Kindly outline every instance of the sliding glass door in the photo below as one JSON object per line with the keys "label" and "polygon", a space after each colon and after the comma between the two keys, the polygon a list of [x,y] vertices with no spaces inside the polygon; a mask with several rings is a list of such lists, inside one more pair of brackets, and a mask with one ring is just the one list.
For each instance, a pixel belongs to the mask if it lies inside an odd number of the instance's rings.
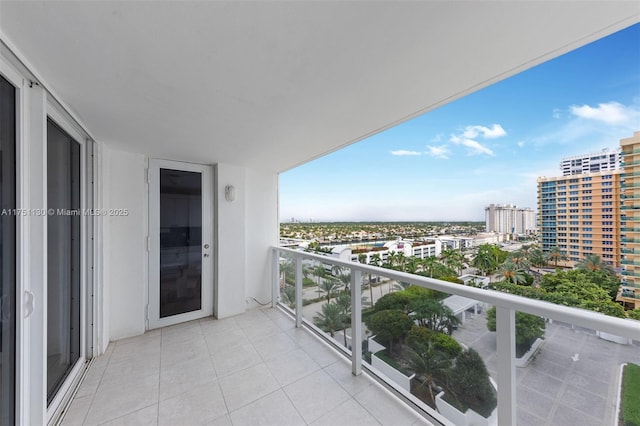
{"label": "sliding glass door", "polygon": [[15,214],[16,204],[16,163],[15,159],[16,139],[16,88],[0,76],[0,209],[1,213],[0,218],[0,311],[0,424],[5,425],[14,424],[15,417],[16,371],[16,218]]}
{"label": "sliding glass door", "polygon": [[81,186],[81,145],[49,118],[47,125],[47,205],[48,209],[47,226],[47,403],[50,404],[81,357],[81,206],[80,202]]}

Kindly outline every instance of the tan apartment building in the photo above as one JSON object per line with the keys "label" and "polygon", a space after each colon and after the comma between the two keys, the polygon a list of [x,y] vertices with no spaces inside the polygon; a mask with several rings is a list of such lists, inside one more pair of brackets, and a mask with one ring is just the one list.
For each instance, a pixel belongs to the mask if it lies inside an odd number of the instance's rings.
{"label": "tan apartment building", "polygon": [[633,136],[620,141],[624,165],[624,177],[622,185],[621,228],[622,260],[624,278],[622,287],[618,295],[617,300],[622,302],[629,307],[640,308],[640,132],[635,132]]}
{"label": "tan apartment building", "polygon": [[[620,222],[620,198],[622,170],[607,170],[602,172],[555,177],[538,177],[538,206],[539,212],[538,223],[543,251],[548,252],[555,246],[571,261],[576,262],[591,254],[598,255],[606,262],[615,267],[621,265]],[[640,281],[640,267],[638,273]]]}

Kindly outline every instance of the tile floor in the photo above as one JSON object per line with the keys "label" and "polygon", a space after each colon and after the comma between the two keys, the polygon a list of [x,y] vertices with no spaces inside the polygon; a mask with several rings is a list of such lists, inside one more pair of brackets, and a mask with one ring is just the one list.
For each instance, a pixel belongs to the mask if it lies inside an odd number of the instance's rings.
{"label": "tile floor", "polygon": [[63,420],[62,425],[235,425],[404,425],[427,424],[422,418],[365,375],[355,377],[351,374],[350,363],[306,330],[295,328],[292,320],[277,309],[266,308],[251,311],[243,315],[223,320],[205,319],[152,331],[140,336],[111,343],[105,354],[95,360]]}

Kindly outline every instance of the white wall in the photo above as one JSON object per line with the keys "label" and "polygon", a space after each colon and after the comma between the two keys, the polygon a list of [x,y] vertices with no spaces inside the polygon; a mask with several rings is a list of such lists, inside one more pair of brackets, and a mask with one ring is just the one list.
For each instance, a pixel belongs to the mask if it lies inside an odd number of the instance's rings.
{"label": "white wall", "polygon": [[[271,255],[269,247],[278,243],[277,197],[278,179],[277,174],[261,172],[227,164],[217,164],[215,168],[214,218],[216,263],[215,270],[215,296],[214,315],[219,319],[243,313],[247,308],[257,306],[253,298],[261,302],[271,302]],[[105,340],[115,340],[145,333],[145,308],[148,299],[146,238],[147,228],[147,189],[145,182],[146,159],[143,155],[111,149],[103,146],[102,166],[105,172],[103,186],[103,208],[129,208],[129,215],[125,217],[105,217],[103,223],[104,270],[103,274],[104,326]],[[225,185],[233,185],[235,189],[235,200],[231,202],[225,200]]]}
{"label": "white wall", "polygon": [[[110,340],[111,333],[110,320],[111,303],[110,292],[110,272],[109,268],[110,262],[111,243],[110,232],[110,222],[108,217],[105,218],[101,217],[99,222],[101,229],[98,233],[98,242],[101,246],[99,252],[103,257],[97,261],[99,265],[98,290],[99,300],[103,300],[101,306],[96,307],[99,316],[98,327],[94,331],[98,333],[98,338],[100,341],[99,353],[103,353],[106,349]],[[98,167],[99,196],[98,205],[95,207],[101,209],[110,204],[110,180],[106,171],[110,171],[110,165],[111,151],[104,143],[100,143],[98,152],[99,168]]]}
{"label": "white wall", "polygon": [[[219,164],[215,166],[216,185],[214,209],[214,233],[216,258],[215,271],[215,294],[214,315],[218,318],[223,318],[245,312],[246,307],[245,303],[246,269],[246,210],[247,190],[246,186],[245,169],[240,167],[224,164]],[[235,200],[231,202],[225,200],[225,190],[226,185],[233,185],[235,189]]]}
{"label": "white wall", "polygon": [[278,246],[279,238],[278,201],[278,174],[263,172],[249,169],[247,173],[247,191],[246,230],[247,240],[246,244],[247,276],[246,296],[250,307],[257,306],[252,297],[263,303],[271,301],[272,293],[270,280],[272,271],[270,246]]}
{"label": "white wall", "polygon": [[109,192],[105,196],[108,202],[103,208],[125,208],[129,210],[128,216],[104,217],[108,245],[103,246],[108,253],[104,255],[109,262],[104,264],[106,278],[104,286],[108,288],[109,314],[109,331],[110,341],[145,333],[145,308],[147,299],[145,266],[147,259],[145,243],[147,225],[147,192],[145,182],[146,161],[143,155],[110,149],[102,153],[110,158],[106,160],[106,178]]}

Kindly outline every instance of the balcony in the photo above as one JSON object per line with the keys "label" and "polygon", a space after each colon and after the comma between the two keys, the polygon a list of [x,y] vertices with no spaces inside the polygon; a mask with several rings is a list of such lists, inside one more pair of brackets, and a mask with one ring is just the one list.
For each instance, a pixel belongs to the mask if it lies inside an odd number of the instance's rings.
{"label": "balcony", "polygon": [[136,425],[143,424],[188,425],[193,424],[275,425],[294,424],[427,424],[418,414],[366,375],[353,376],[348,361],[307,330],[296,328],[293,320],[279,309],[255,309],[246,314],[225,320],[204,319],[148,332],[141,336],[110,343],[106,353],[93,362],[63,420],[62,425],[115,423]]}
{"label": "balcony", "polygon": [[[452,334],[453,338],[478,352],[484,360],[492,380],[497,384],[497,419],[511,418],[506,423],[523,425],[584,424],[611,424],[615,416],[618,369],[622,362],[640,363],[640,329],[635,321],[613,318],[596,313],[375,267],[287,249],[274,249],[272,284],[274,291],[273,306],[280,300],[295,309],[285,307],[256,309],[242,315],[222,320],[204,319],[148,332],[144,335],[111,343],[104,355],[94,360],[64,418],[62,425],[112,423],[125,424],[183,424],[200,423],[246,425],[261,424],[450,424],[448,420],[364,359],[360,344],[350,348],[352,340],[366,340],[367,331],[361,320],[362,306],[408,284],[453,294],[466,301],[460,313],[463,321]],[[351,327],[333,337],[319,330],[311,321],[324,304],[316,288],[302,287],[302,265],[339,267],[349,272],[349,290],[353,296],[351,306]],[[525,312],[547,318],[544,345],[531,364],[516,367],[514,345],[516,312]],[[279,267],[283,258],[294,263],[295,296],[277,291],[292,272]],[[490,305],[498,306],[496,333],[488,332],[486,325],[486,308]],[[623,336],[626,344],[613,343],[604,339],[605,335]],[[468,313],[470,300],[474,306]]]}

